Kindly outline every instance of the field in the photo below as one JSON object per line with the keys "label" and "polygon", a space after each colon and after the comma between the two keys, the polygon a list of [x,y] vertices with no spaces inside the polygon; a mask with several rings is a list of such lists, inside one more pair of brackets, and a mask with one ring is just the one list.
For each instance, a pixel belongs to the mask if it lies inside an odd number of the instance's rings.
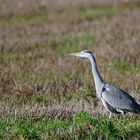
{"label": "field", "polygon": [[124,116],[115,116],[109,119],[109,115],[96,96],[95,88],[91,71],[91,67],[88,61],[67,55],[73,52],[78,52],[85,49],[91,50],[96,57],[99,68],[103,78],[110,84],[121,88],[140,101],[140,11],[140,1],[132,0],[125,1],[121,0],[114,2],[111,0],[104,1],[92,0],[57,0],[57,3],[53,0],[12,0],[12,4],[9,0],[0,0],[0,139],[9,140],[21,139],[50,140],[71,140],[114,139],[140,139],[140,122],[139,115],[127,114]]}

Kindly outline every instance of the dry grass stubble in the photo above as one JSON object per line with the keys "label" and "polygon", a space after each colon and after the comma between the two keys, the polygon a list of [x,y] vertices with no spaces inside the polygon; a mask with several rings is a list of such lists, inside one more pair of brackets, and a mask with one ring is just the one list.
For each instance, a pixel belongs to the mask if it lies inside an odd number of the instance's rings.
{"label": "dry grass stubble", "polygon": [[[35,20],[31,20],[31,22],[25,20],[24,23],[17,21],[0,25],[0,92],[1,97],[0,104],[1,109],[0,114],[1,115],[13,114],[18,117],[27,117],[32,119],[36,119],[48,116],[51,118],[64,117],[69,118],[74,114],[83,110],[87,110],[95,115],[101,114],[103,115],[107,113],[95,96],[95,90],[90,69],[90,65],[87,61],[69,57],[65,54],[76,51],[80,51],[83,49],[90,49],[95,53],[99,67],[105,80],[111,84],[118,86],[127,91],[138,100],[140,100],[140,71],[139,73],[140,65],[140,52],[139,41],[140,37],[139,10],[138,8],[122,8],[120,12],[112,16],[104,15],[101,14],[99,19],[89,19],[87,15],[83,17],[79,14],[80,9],[76,10],[78,17],[74,15],[76,13],[69,12],[64,8],[64,15],[66,10],[66,16],[62,16],[59,20],[59,14],[63,14],[52,10],[51,13],[44,17],[43,13],[35,4],[31,2],[31,6],[36,10],[30,10],[25,12],[24,8],[19,13],[15,10],[8,11],[1,13],[1,16],[7,20],[11,17],[10,12],[15,16],[23,16],[24,14],[30,17],[35,13],[40,14],[43,19]],[[91,7],[94,13],[94,8]]]}

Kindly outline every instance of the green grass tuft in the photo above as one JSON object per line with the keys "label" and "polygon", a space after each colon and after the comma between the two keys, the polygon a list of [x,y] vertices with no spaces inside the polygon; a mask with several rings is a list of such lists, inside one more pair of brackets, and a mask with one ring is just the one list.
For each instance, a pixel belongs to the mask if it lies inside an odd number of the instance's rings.
{"label": "green grass tuft", "polygon": [[109,119],[108,117],[94,117],[90,114],[86,112],[80,112],[82,113],[78,114],[71,119],[67,120],[68,119],[60,119],[50,120],[46,118],[39,120],[36,121],[32,120],[25,120],[21,118],[17,118],[10,116],[6,118],[0,118],[0,138],[3,139],[27,138],[28,139],[44,139],[42,138],[59,139],[65,138],[74,139],[83,139],[81,140],[88,139],[92,139],[103,138],[107,139],[128,138],[132,138],[134,137],[139,138],[140,128],[140,120],[136,120],[131,118],[123,118],[117,119],[119,118],[113,118]]}

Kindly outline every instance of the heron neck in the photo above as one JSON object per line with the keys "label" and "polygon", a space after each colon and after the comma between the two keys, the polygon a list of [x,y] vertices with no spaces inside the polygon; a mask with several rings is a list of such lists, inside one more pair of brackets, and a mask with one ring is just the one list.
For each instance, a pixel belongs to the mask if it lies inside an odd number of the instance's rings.
{"label": "heron neck", "polygon": [[101,96],[101,92],[103,87],[105,83],[102,78],[97,67],[96,61],[94,57],[92,55],[89,60],[90,60],[92,68],[92,72],[94,79],[96,91],[98,97],[100,98]]}

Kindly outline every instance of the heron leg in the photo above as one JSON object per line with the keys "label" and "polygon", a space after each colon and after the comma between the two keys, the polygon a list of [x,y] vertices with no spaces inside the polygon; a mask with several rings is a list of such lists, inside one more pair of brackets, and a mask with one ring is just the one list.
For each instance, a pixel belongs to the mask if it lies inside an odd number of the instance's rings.
{"label": "heron leg", "polygon": [[125,117],[124,112],[121,112],[122,116]]}
{"label": "heron leg", "polygon": [[111,118],[112,114],[110,111],[109,118]]}
{"label": "heron leg", "polygon": [[123,111],[120,113],[122,114],[122,118],[125,119],[125,112]]}

